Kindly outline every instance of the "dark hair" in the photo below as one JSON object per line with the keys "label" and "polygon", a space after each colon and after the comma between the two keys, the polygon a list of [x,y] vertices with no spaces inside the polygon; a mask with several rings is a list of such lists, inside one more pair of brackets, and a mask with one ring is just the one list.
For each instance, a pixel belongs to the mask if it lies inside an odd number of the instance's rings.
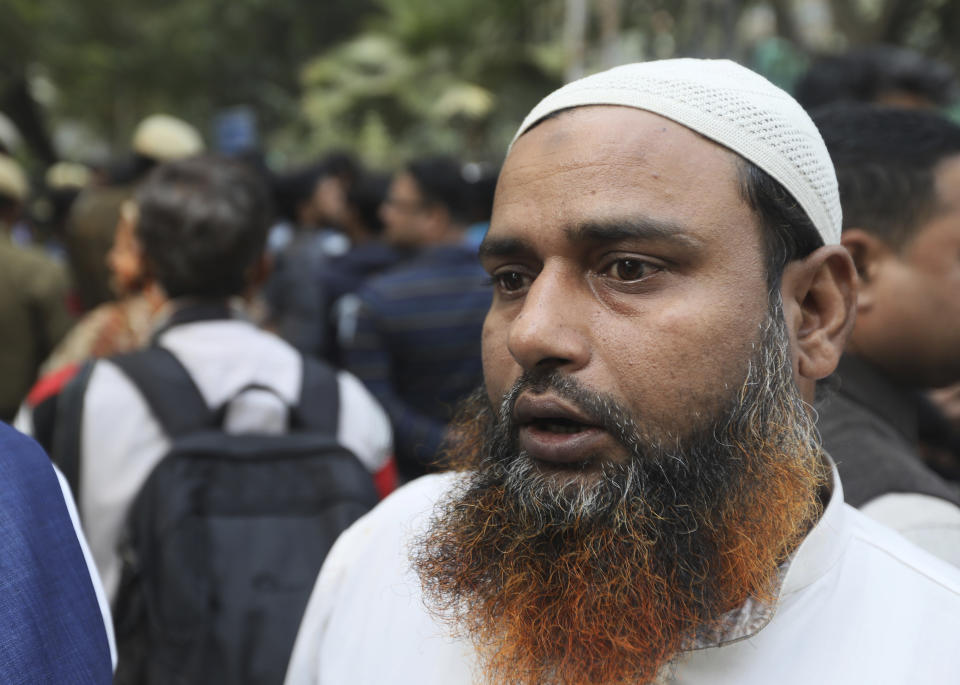
{"label": "dark hair", "polygon": [[935,180],[936,167],[946,159],[960,154],[960,127],[934,112],[899,108],[864,105],[836,105],[813,112],[813,119],[820,130],[834,163],[839,183],[844,228],[857,227],[876,235],[895,248],[904,246],[920,226],[938,210]]}
{"label": "dark hair", "polygon": [[280,174],[274,177],[272,182],[274,207],[278,216],[291,222],[298,221],[300,208],[303,203],[310,199],[314,192],[318,180],[323,177],[325,170],[321,164],[315,164],[310,166]]}
{"label": "dark hair", "polygon": [[21,204],[18,200],[10,196],[0,193],[0,214],[4,214],[11,211],[16,208]]}
{"label": "dark hair", "polygon": [[465,223],[470,219],[467,198],[467,185],[462,175],[460,164],[452,157],[441,156],[418,159],[407,164],[405,169],[414,179],[425,202],[429,204],[442,206],[446,209],[455,223]]}
{"label": "dark hair", "polygon": [[137,153],[133,153],[129,156],[112,161],[106,170],[107,181],[111,185],[126,185],[133,184],[145,178],[150,171],[156,167],[158,163],[155,159]]}
{"label": "dark hair", "polygon": [[836,102],[875,102],[885,94],[902,93],[919,97],[939,106],[949,104],[956,96],[956,84],[953,70],[947,65],[909,50],[890,46],[875,46],[852,51],[841,55],[820,57],[796,85],[795,95],[800,104],[809,109]]}
{"label": "dark hair", "polygon": [[390,182],[390,175],[374,172],[365,172],[356,178],[347,193],[346,200],[347,206],[355,212],[364,229],[375,236],[383,232],[383,224],[379,211],[388,193]]}
{"label": "dark hair", "polygon": [[251,267],[262,253],[271,216],[267,191],[258,176],[239,163],[210,157],[200,157],[159,165],[148,177],[136,195],[139,212],[136,231],[143,248],[147,264],[169,297],[223,298],[242,294],[247,287]]}
{"label": "dark hair", "polygon": [[824,244],[822,236],[805,211],[782,185],[766,172],[745,158],[738,158],[741,196],[758,216],[763,232],[768,287],[772,293],[779,288],[784,269],[789,262],[802,259]]}
{"label": "dark hair", "polygon": [[348,187],[361,175],[362,169],[355,157],[347,152],[338,150],[330,152],[324,157],[320,163],[322,171],[322,176],[335,176]]}

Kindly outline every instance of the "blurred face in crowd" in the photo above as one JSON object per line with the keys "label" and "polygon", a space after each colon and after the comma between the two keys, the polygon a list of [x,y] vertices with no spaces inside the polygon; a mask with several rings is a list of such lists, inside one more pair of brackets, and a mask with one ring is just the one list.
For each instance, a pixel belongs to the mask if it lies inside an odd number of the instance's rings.
{"label": "blurred face in crowd", "polygon": [[116,230],[113,244],[107,255],[107,263],[111,273],[111,286],[118,297],[139,292],[145,285],[145,274],[141,247],[135,233],[137,214],[136,204],[128,200],[122,207]]}
{"label": "blurred face in crowd", "polygon": [[[651,682],[703,627],[722,627],[724,614],[750,598],[774,595],[778,566],[818,516],[817,492],[826,475],[811,421],[793,378],[811,371],[792,350],[791,340],[806,335],[796,292],[768,294],[764,246],[758,218],[741,195],[736,156],[685,128],[651,113],[624,107],[581,107],[542,122],[517,140],[504,165],[481,258],[494,283],[494,299],[482,332],[485,389],[466,404],[453,431],[452,461],[471,472],[466,487],[450,498],[418,549],[418,569],[428,600],[476,645],[492,682]],[[796,281],[790,265],[783,282]]]}
{"label": "blurred face in crowd", "polygon": [[397,175],[392,182],[381,210],[381,217],[384,223],[384,236],[387,242],[393,245],[403,247],[419,247],[427,242],[432,220],[432,212],[425,200],[414,177],[408,171]]}
{"label": "blurred face in crowd", "polygon": [[346,202],[346,191],[343,181],[335,175],[329,174],[319,179],[315,187],[311,200],[316,223],[321,227],[328,227],[339,228],[343,226],[347,209]]}
{"label": "blurred face in crowd", "polygon": [[900,250],[860,231],[844,231],[843,241],[856,256],[862,282],[858,306],[858,316],[851,343],[851,350],[871,361],[891,376],[906,384],[923,387],[941,387],[960,381],[960,231],[960,157],[951,157],[937,166],[935,174],[937,205],[932,216],[916,229],[912,238]]}

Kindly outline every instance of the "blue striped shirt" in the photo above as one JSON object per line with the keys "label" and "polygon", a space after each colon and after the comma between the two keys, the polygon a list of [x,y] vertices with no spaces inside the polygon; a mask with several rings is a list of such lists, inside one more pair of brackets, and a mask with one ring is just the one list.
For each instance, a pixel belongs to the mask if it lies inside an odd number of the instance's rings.
{"label": "blue striped shirt", "polygon": [[356,294],[359,300],[352,335],[345,343],[342,357],[345,367],[361,379],[387,410],[393,424],[395,447],[401,472],[407,479],[422,474],[435,457],[456,403],[482,383],[480,344],[482,324],[491,301],[491,289],[485,273],[479,264],[475,247],[464,245],[445,245],[427,249],[417,257],[367,282]]}

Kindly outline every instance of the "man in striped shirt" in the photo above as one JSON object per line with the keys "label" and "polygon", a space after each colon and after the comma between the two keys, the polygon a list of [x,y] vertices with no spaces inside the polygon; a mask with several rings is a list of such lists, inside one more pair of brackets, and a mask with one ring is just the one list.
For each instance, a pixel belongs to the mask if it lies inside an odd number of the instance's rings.
{"label": "man in striped shirt", "polygon": [[491,301],[488,280],[478,262],[476,249],[465,243],[466,186],[458,164],[450,158],[429,158],[411,162],[394,178],[381,212],[387,242],[396,247],[418,249],[418,256],[364,284],[351,304],[343,306],[340,327],[344,366],[361,379],[387,410],[393,424],[396,454],[402,477],[409,479],[424,474],[436,456],[455,403],[482,382],[480,336],[483,319]]}

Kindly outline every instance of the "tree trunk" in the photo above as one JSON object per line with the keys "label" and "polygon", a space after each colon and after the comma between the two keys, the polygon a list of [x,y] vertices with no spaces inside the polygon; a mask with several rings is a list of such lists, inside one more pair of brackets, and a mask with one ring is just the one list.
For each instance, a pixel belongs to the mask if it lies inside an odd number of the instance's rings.
{"label": "tree trunk", "polygon": [[597,7],[600,23],[600,31],[602,66],[608,68],[618,65],[623,61],[620,52],[621,9],[621,0],[597,0]]}
{"label": "tree trunk", "polygon": [[918,16],[925,8],[927,4],[926,0],[889,0],[883,19],[883,28],[879,38],[886,43],[903,45],[908,34]]}
{"label": "tree trunk", "polygon": [[585,58],[586,36],[588,21],[588,0],[566,0],[566,5],[563,37],[566,60],[565,80],[569,82],[585,76]]}

